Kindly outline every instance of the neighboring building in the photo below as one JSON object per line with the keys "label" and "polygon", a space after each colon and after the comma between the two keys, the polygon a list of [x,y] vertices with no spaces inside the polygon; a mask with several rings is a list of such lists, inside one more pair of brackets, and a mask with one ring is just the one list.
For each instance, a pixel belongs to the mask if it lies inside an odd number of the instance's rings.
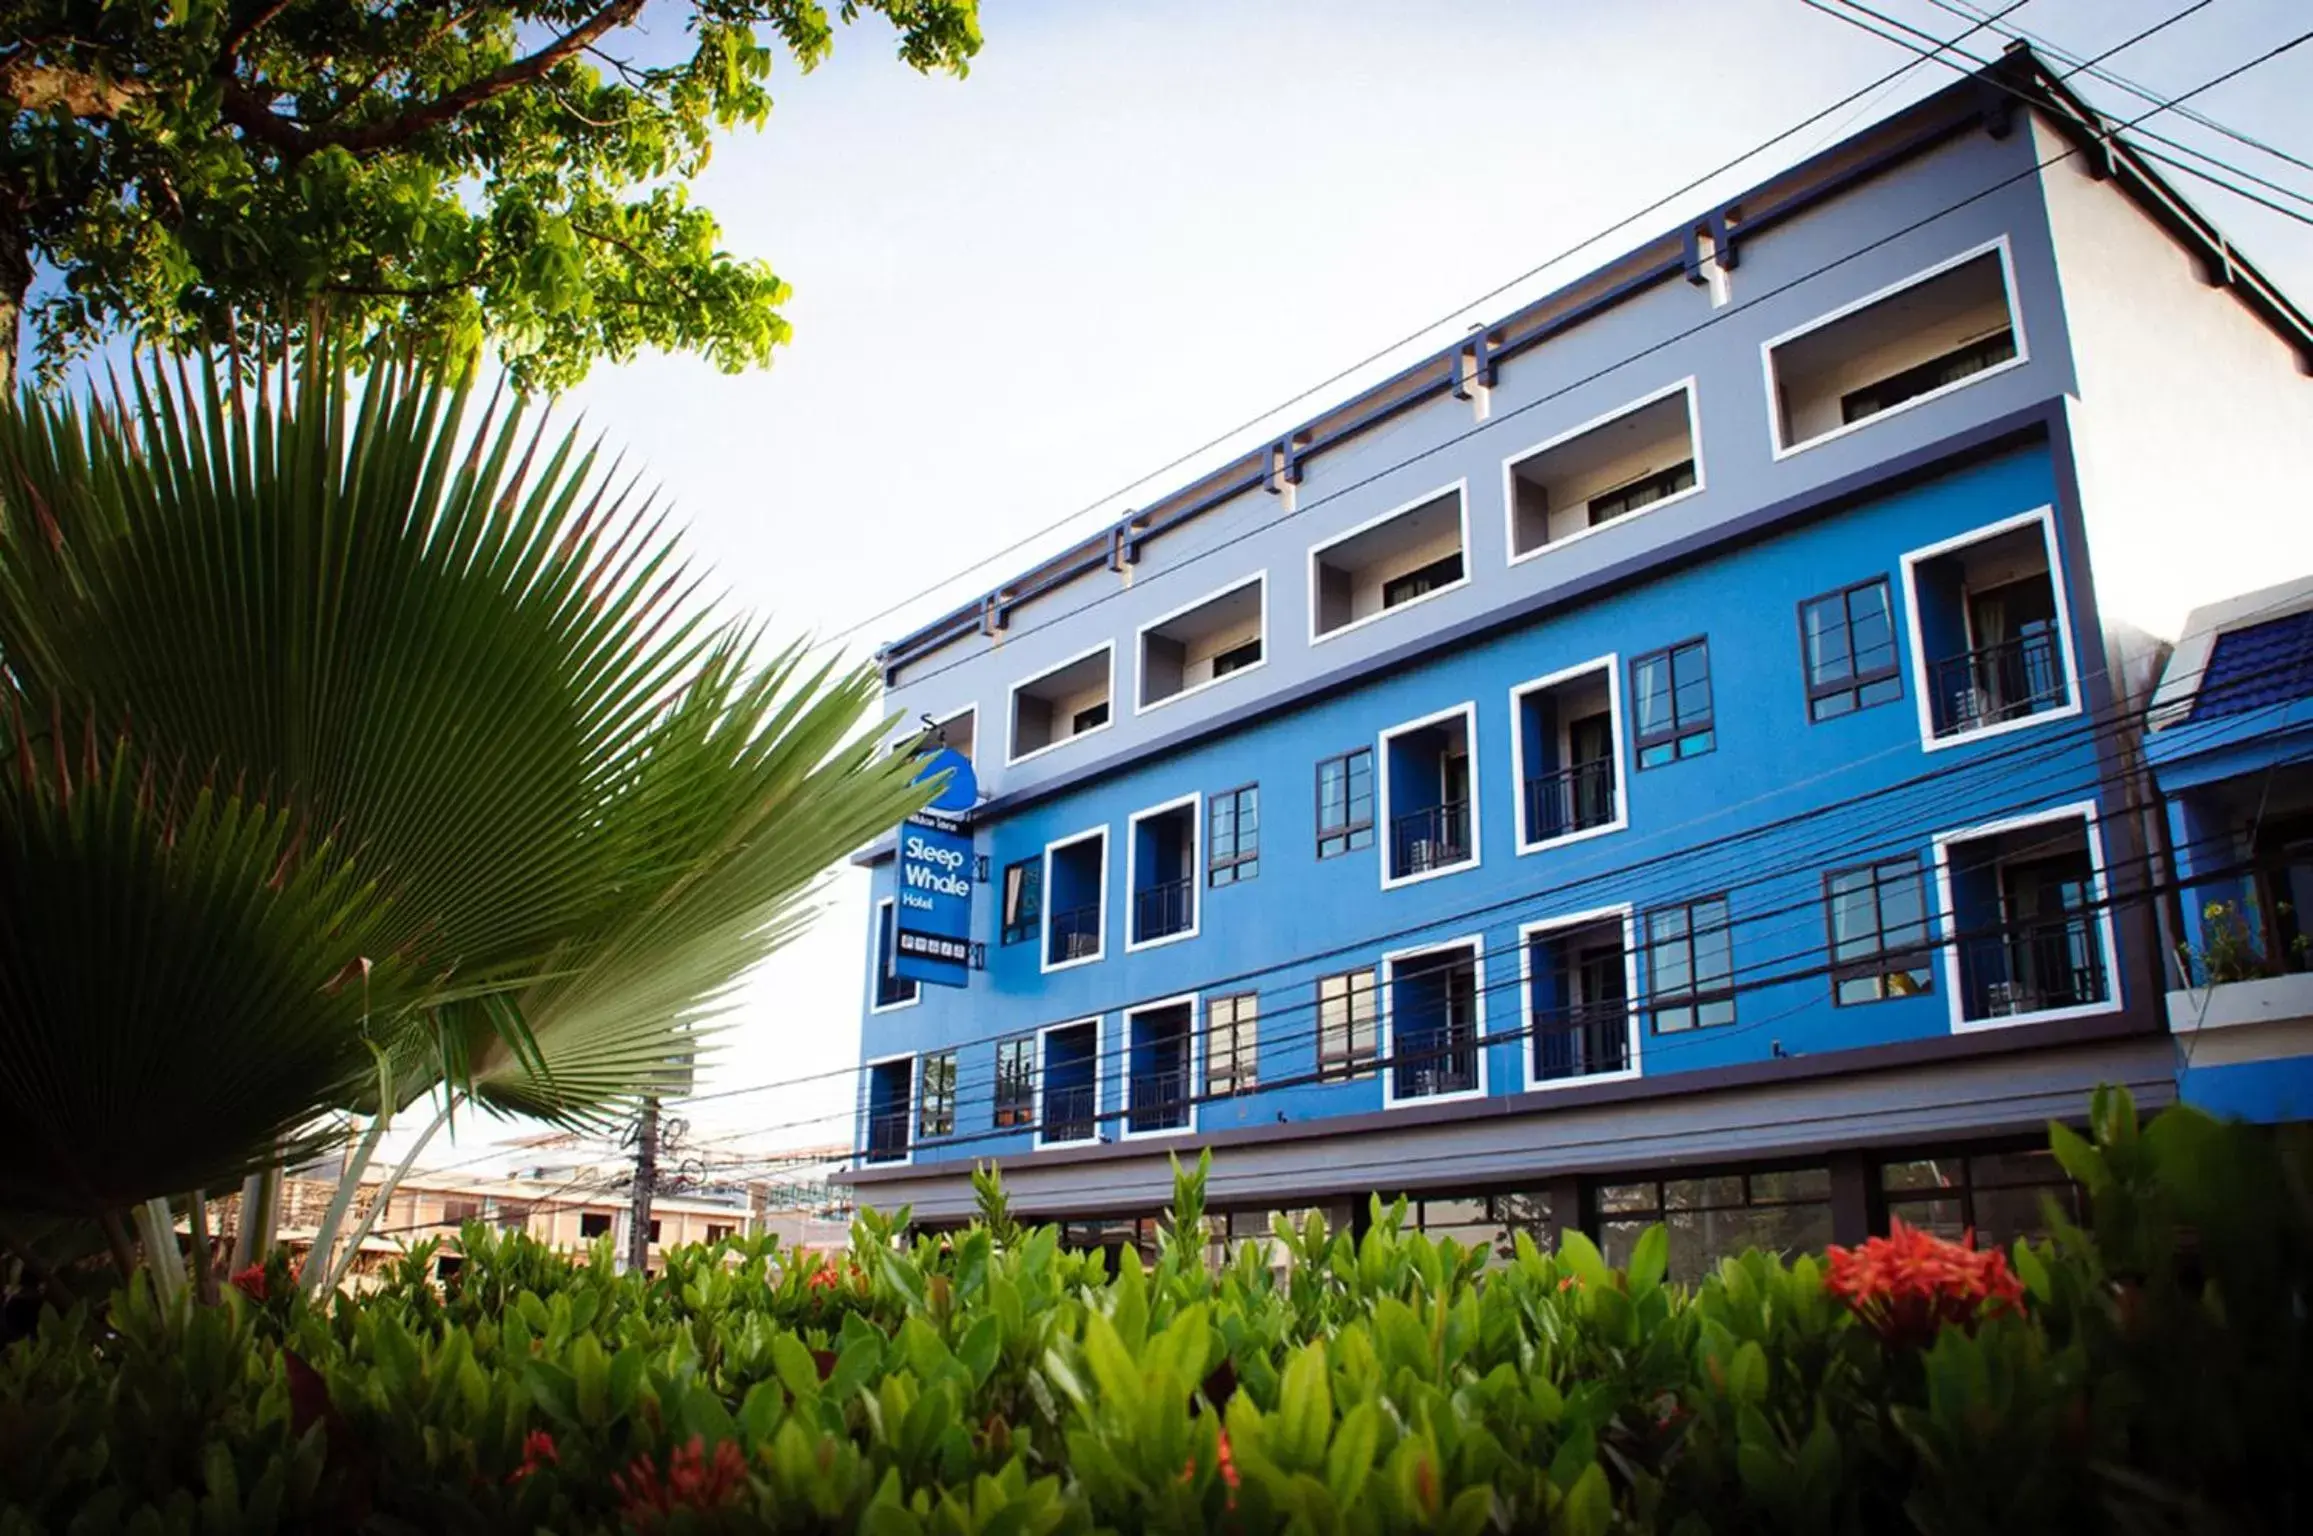
{"label": "neighboring building", "polygon": [[2195,610],[2154,698],[2146,754],[2164,798],[2182,924],[2167,1002],[2182,1098],[2211,1110],[2262,1121],[2313,1120],[2313,873],[2313,580],[2300,580]]}
{"label": "neighboring building", "polygon": [[1172,1154],[1215,1149],[1210,1202],[1231,1230],[1265,1230],[1268,1210],[1323,1206],[1357,1219],[1370,1193],[1409,1193],[1432,1230],[1585,1227],[1617,1253],[1649,1220],[1668,1219],[1682,1273],[1725,1246],[1853,1240],[1893,1215],[1997,1238],[2037,1223],[2043,1191],[2066,1197],[2043,1131],[2113,1081],[2154,1109],[2175,1095],[2163,952],[2133,753],[2151,669],[2191,606],[2313,562],[2313,523],[2279,514],[2313,432],[2313,325],[2028,51],[2019,51],[1373,387],[881,652],[893,708],[932,721],[977,766],[980,969],[961,990],[896,978],[893,847],[874,848],[855,1191],[934,1226],[969,1218],[973,1161],[997,1158],[1021,1214],[1070,1221],[1079,1242],[1131,1242],[1170,1193]]}

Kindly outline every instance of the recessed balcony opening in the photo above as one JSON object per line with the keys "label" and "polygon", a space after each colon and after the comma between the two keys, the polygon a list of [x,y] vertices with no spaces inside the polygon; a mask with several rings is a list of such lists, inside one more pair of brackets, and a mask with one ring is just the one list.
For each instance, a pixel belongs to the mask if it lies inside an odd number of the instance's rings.
{"label": "recessed balcony opening", "polygon": [[1569,435],[1516,461],[1510,466],[1511,558],[1519,559],[1636,512],[1677,498],[1701,486],[1689,388],[1682,387]]}
{"label": "recessed balcony opening", "polygon": [[1104,908],[1106,832],[1102,829],[1047,849],[1044,885],[1045,905],[1045,970],[1097,960],[1104,952]]}
{"label": "recessed balcony opening", "polygon": [[1613,829],[1623,824],[1619,775],[1620,731],[1617,667],[1612,657],[1521,687],[1513,696],[1518,732],[1517,752],[1521,775],[1519,840],[1522,852],[1577,835]]}
{"label": "recessed balcony opening", "polygon": [[1392,882],[1410,880],[1476,863],[1473,760],[1474,710],[1468,706],[1383,733],[1384,802],[1390,831],[1386,880]]}
{"label": "recessed balcony opening", "polygon": [[878,904],[876,965],[873,979],[871,1009],[878,1011],[911,1005],[918,1000],[920,985],[916,980],[900,977],[896,971],[897,948],[896,904],[887,898]]}
{"label": "recessed balcony opening", "polygon": [[1964,1024],[1994,1024],[2062,1011],[2096,1009],[2113,1002],[2107,913],[2099,864],[2087,816],[2072,814],[1944,840],[1940,855],[1948,885],[1960,976],[1958,1007]]}
{"label": "recessed balcony opening", "polygon": [[1965,260],[1769,347],[1768,361],[1777,413],[1778,446],[1784,451],[1937,395],[2020,359],[2003,253],[1995,248]]}
{"label": "recessed balcony opening", "polygon": [[1127,1014],[1128,1058],[1127,1134],[1148,1135],[1194,1128],[1192,1047],[1195,1004],[1190,998]]}
{"label": "recessed balcony opening", "polygon": [[1311,552],[1313,638],[1324,638],[1463,583],[1467,576],[1462,493],[1457,486]]}
{"label": "recessed balcony opening", "polygon": [[1131,895],[1128,948],[1143,948],[1172,939],[1193,936],[1197,927],[1200,805],[1195,796],[1133,816],[1129,824]]}
{"label": "recessed balcony opening", "polygon": [[1010,761],[1016,762],[1108,726],[1111,716],[1112,647],[1104,646],[1014,687],[1011,700]]}
{"label": "recessed balcony opening", "polygon": [[1265,582],[1257,577],[1140,631],[1138,709],[1147,710],[1258,666],[1264,660]]}
{"label": "recessed balcony opening", "polygon": [[2043,715],[2070,713],[2074,698],[2046,519],[2036,515],[2019,525],[1904,559],[1924,679],[1920,690],[1931,739],[1949,739]]}
{"label": "recessed balcony opening", "polygon": [[967,707],[930,725],[915,740],[912,750],[927,755],[943,748],[952,749],[968,760],[976,762],[976,708]]}
{"label": "recessed balcony opening", "polygon": [[909,1155],[912,1122],[914,1059],[900,1058],[875,1064],[870,1068],[863,1159],[871,1163],[901,1161]]}
{"label": "recessed balcony opening", "polygon": [[1619,913],[1529,931],[1527,936],[1528,1046],[1530,1079],[1537,1084],[1629,1071],[1635,1064],[1630,978],[1631,966],[1625,916]]}
{"label": "recessed balcony opening", "polygon": [[1096,1019],[1045,1030],[1042,1041],[1041,1102],[1039,1143],[1046,1146],[1094,1140],[1097,1133],[1098,1029]]}
{"label": "recessed balcony opening", "polygon": [[1475,943],[1463,943],[1390,959],[1387,965],[1390,1099],[1399,1103],[1482,1092],[1479,1039],[1481,1024],[1478,951]]}

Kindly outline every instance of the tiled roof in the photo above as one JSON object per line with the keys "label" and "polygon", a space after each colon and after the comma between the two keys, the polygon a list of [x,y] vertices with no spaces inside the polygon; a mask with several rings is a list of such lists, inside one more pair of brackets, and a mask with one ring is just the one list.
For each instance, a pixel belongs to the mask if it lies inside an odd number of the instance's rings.
{"label": "tiled roof", "polygon": [[2221,718],[2313,695],[2313,609],[2226,632],[2217,637],[2198,687],[2189,718],[2195,721]]}

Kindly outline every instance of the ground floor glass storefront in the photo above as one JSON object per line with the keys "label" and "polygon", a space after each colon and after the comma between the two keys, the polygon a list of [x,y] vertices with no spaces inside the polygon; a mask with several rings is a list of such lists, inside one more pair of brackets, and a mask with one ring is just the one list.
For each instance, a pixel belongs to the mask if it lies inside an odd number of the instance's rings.
{"label": "ground floor glass storefront", "polygon": [[1830,1174],[1826,1166],[1684,1178],[1601,1183],[1595,1187],[1595,1237],[1609,1264],[1623,1267],[1646,1229],[1659,1222],[1667,1228],[1669,1278],[1682,1283],[1696,1283],[1722,1258],[1754,1247],[1790,1257],[1803,1252],[1818,1252],[1835,1239]]}

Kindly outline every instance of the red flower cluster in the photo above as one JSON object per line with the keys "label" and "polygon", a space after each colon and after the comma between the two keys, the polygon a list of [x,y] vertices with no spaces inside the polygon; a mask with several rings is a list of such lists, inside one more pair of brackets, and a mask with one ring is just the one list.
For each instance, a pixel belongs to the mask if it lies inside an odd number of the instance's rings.
{"label": "red flower cluster", "polygon": [[1925,1347],[1946,1324],[1971,1329],[1984,1317],[2021,1310],[2024,1292],[2001,1250],[1976,1250],[1972,1230],[1958,1244],[1910,1227],[1897,1218],[1888,1237],[1870,1239],[1858,1249],[1827,1248],[1827,1287],[1889,1346]]}
{"label": "red flower cluster", "polygon": [[703,1438],[696,1436],[671,1454],[663,1477],[651,1456],[638,1457],[625,1474],[614,1474],[612,1481],[622,1498],[622,1515],[646,1529],[680,1509],[711,1512],[732,1502],[747,1486],[746,1458],[735,1441],[720,1441],[710,1459],[705,1452]]}
{"label": "red flower cluster", "polygon": [[508,1483],[516,1483],[534,1474],[549,1464],[559,1465],[558,1447],[549,1432],[542,1430],[532,1430],[524,1441],[522,1464],[508,1476]]}
{"label": "red flower cluster", "polygon": [[232,1275],[231,1284],[251,1300],[262,1304],[267,1298],[267,1279],[262,1263],[255,1263]]}
{"label": "red flower cluster", "polygon": [[[1217,1469],[1227,1489],[1226,1508],[1235,1509],[1235,1493],[1241,1482],[1240,1475],[1235,1467],[1228,1433],[1225,1427],[1219,1430],[1216,1457]],[[1198,1465],[1192,1455],[1180,1476],[1183,1483],[1194,1482]]]}
{"label": "red flower cluster", "polygon": [[807,1289],[813,1291],[829,1291],[839,1289],[842,1283],[842,1277],[838,1269],[832,1265],[824,1265],[813,1270],[807,1278],[806,1285]]}

